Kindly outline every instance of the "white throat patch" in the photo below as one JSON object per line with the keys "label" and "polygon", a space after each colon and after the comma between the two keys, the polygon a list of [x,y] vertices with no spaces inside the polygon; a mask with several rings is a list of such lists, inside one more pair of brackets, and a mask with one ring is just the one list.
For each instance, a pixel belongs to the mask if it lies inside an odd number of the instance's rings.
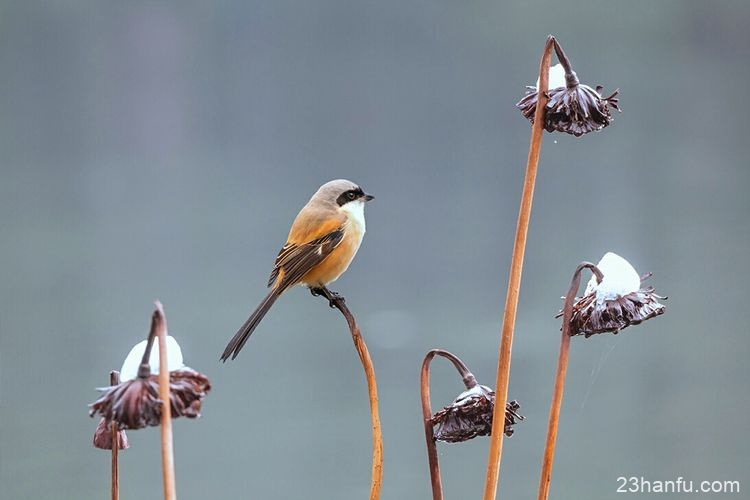
{"label": "white throat patch", "polygon": [[364,233],[366,229],[364,213],[364,208],[365,202],[361,200],[356,200],[345,204],[339,208],[348,215],[348,220],[352,223],[356,225],[359,230]]}

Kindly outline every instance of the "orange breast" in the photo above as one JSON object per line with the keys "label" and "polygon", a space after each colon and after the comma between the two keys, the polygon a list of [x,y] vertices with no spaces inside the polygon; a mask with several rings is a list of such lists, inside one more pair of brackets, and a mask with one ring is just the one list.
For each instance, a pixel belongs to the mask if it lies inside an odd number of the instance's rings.
{"label": "orange breast", "polygon": [[301,283],[311,286],[321,286],[326,285],[336,280],[348,267],[356,253],[362,241],[362,233],[351,226],[345,228],[345,234],[341,243],[319,264],[312,269],[301,279]]}

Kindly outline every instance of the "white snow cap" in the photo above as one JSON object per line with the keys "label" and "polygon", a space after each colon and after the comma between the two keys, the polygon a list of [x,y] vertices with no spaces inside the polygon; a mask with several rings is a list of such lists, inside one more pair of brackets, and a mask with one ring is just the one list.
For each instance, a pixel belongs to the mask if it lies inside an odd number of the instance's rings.
{"label": "white snow cap", "polygon": [[[120,378],[121,382],[135,379],[147,344],[147,339],[135,345],[130,351],[122,365],[120,372]],[[176,340],[171,336],[166,337],[168,371],[171,372],[185,367],[182,352],[180,347]],[[159,354],[158,338],[155,338],[149,358],[149,363],[151,370],[151,374],[158,374],[160,361]]]}
{"label": "white snow cap", "polygon": [[587,285],[585,295],[596,291],[597,303],[601,303],[605,300],[613,300],[636,291],[640,289],[640,277],[634,268],[626,259],[612,252],[608,252],[602,258],[597,265],[603,276],[602,282],[598,284],[595,276],[592,276]]}
{"label": "white snow cap", "polygon": [[[561,87],[566,87],[565,71],[561,64],[557,64],[550,67],[549,70],[549,75],[548,88],[549,90]],[[536,83],[536,88],[539,89],[539,78],[537,78]]]}
{"label": "white snow cap", "polygon": [[486,397],[488,393],[492,391],[488,386],[477,385],[463,392],[457,396],[452,405],[462,405],[466,404],[470,402],[472,397],[477,396],[481,396]]}

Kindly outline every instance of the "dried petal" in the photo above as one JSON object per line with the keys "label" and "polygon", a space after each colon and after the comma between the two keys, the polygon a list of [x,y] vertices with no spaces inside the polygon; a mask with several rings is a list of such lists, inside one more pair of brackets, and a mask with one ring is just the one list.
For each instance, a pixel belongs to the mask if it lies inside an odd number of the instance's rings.
{"label": "dried petal", "polygon": [[512,436],[514,432],[513,426],[519,421],[523,421],[525,417],[517,413],[520,408],[520,404],[515,400],[506,403],[506,408],[504,430],[504,434],[508,437]]}
{"label": "dried petal", "polygon": [[571,335],[578,335],[583,334],[587,338],[595,334],[610,332],[616,334],[622,329],[632,325],[636,325],[646,320],[665,313],[665,306],[657,301],[665,298],[655,294],[653,287],[647,287],[623,296],[607,300],[597,301],[596,293],[590,293],[577,300],[573,306],[573,315],[571,319]]}
{"label": "dried petal", "polygon": [[118,422],[119,429],[138,429],[149,426],[156,426],[160,425],[161,407],[162,403],[158,396],[158,376],[151,376],[147,378],[137,378],[103,390],[105,391],[101,397],[91,405],[90,416],[99,413],[107,420]]}
{"label": "dried petal", "polygon": [[[93,439],[93,443],[94,447],[101,449],[111,450],[113,445],[111,422],[107,421],[106,419],[102,418],[96,428]],[[125,431],[119,430],[117,433],[118,449],[124,450],[129,448],[129,443]]]}
{"label": "dried petal", "polygon": [[210,383],[206,376],[188,368],[170,372],[170,395],[172,416],[175,417],[183,416],[189,418],[195,418],[200,417],[200,413],[202,402],[211,387]]}
{"label": "dried petal", "polygon": [[[609,107],[620,111],[618,97],[619,89],[607,97],[603,97],[598,91],[586,85],[578,84],[570,86],[555,88],[547,92],[548,100],[546,107],[544,128],[549,132],[557,131],[571,134],[578,137],[587,133],[600,130],[609,125],[613,120]],[[526,94],[516,105],[527,119],[534,123],[538,92],[536,87],[530,87]]]}
{"label": "dried petal", "polygon": [[[466,441],[475,437],[490,435],[492,427],[492,421],[495,398],[495,393],[485,386],[475,386],[475,387],[459,395],[453,403],[439,411],[432,418],[432,422],[437,428],[434,434],[436,440],[453,443]],[[511,436],[513,432],[513,425],[524,418],[516,412],[520,407],[516,400],[506,403],[506,408],[504,432],[506,436]]]}
{"label": "dried petal", "polygon": [[[98,413],[108,420],[117,422],[120,429],[138,429],[149,426],[156,426],[160,424],[162,403],[158,395],[158,375],[152,375],[146,378],[137,378],[109,388],[104,388],[105,393],[91,405],[90,416]],[[211,387],[208,379],[203,375],[188,368],[170,372],[170,398],[172,418],[183,416],[193,418],[199,417],[202,401]]]}

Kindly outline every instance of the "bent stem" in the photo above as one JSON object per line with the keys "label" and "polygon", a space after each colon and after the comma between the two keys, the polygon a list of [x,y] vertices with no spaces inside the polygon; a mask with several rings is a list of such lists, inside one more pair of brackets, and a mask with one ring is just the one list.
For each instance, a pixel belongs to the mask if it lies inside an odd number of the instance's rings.
{"label": "bent stem", "polygon": [[167,346],[166,344],[167,326],[162,304],[157,300],[155,304],[156,308],[153,314],[151,328],[158,338],[159,342],[159,398],[162,402],[161,415],[161,448],[163,475],[163,488],[165,500],[176,500],[176,492],[174,466],[172,426]]}
{"label": "bent stem", "polygon": [[345,299],[341,296],[333,293],[323,286],[323,294],[331,306],[337,308],[342,314],[346,320],[356,349],[364,370],[367,383],[371,417],[372,437],[372,445],[373,449],[372,458],[370,500],[379,500],[382,485],[383,453],[382,435],[378,404],[377,383],[374,368],[366,345],[354,316],[345,304]]}
{"label": "bent stem", "polygon": [[494,500],[496,496],[504,432],[504,421],[510,370],[511,352],[521,279],[529,223],[543,131],[545,110],[548,99],[547,95],[550,63],[555,39],[551,34],[546,41],[539,68],[539,88],[534,121],[531,128],[531,136],[523,190],[517,225],[504,311],[498,360],[495,394],[496,399],[494,409],[483,500]]}
{"label": "bent stem", "polygon": [[[119,438],[118,425],[115,421],[110,422],[110,430],[112,438],[111,461],[111,496],[112,500],[119,500],[119,455],[120,442]],[[110,385],[114,386],[120,383],[119,371],[110,371]]]}
{"label": "bent stem", "polygon": [[429,383],[430,377],[430,365],[436,354],[449,359],[460,373],[467,390],[471,389],[477,385],[476,379],[463,362],[458,357],[447,351],[440,349],[432,349],[426,355],[423,361],[420,376],[420,390],[423,419],[432,489],[433,500],[443,500],[442,486],[436,444],[434,436],[434,427],[432,421],[432,414]]}
{"label": "bent stem", "polygon": [[554,47],[557,58],[559,62],[562,66],[565,72],[566,84],[567,88],[570,89],[574,88],[580,83],[575,72],[572,68],[570,61],[564,51],[561,45],[554,39]]}
{"label": "bent stem", "polygon": [[557,435],[558,426],[569,358],[569,350],[571,333],[570,326],[576,295],[580,285],[581,274],[584,269],[589,268],[597,278],[598,283],[602,280],[603,276],[600,270],[593,264],[589,262],[583,262],[576,268],[564,302],[561,341],[549,418],[545,450],[543,457],[541,474],[538,493],[538,500],[546,500],[548,496]]}

